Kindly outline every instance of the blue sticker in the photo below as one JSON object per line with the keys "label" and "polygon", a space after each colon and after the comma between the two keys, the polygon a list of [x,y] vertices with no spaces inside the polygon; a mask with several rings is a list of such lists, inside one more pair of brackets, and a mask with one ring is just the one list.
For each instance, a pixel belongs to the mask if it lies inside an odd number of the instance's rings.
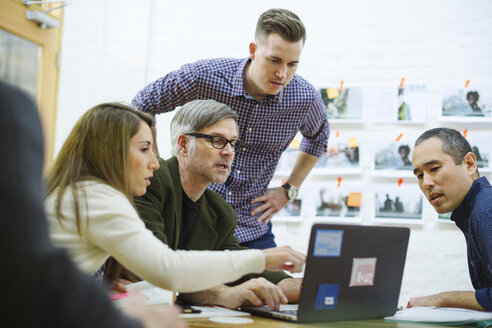
{"label": "blue sticker", "polygon": [[340,257],[341,253],[342,244],[343,236],[343,230],[320,230],[322,229],[316,231],[316,234],[314,244],[313,256],[318,257]]}
{"label": "blue sticker", "polygon": [[337,304],[339,291],[340,291],[340,284],[321,284],[318,286],[318,290],[315,303],[315,310],[324,310],[335,309]]}

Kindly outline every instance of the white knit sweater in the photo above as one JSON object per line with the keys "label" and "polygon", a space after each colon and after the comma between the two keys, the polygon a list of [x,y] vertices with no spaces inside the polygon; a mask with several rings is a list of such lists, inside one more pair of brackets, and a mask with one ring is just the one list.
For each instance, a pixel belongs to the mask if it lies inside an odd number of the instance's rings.
{"label": "white knit sweater", "polygon": [[262,252],[258,250],[230,251],[173,251],[159,240],[148,230],[129,201],[123,194],[106,184],[95,181],[78,182],[81,219],[81,236],[77,231],[72,193],[72,189],[67,189],[62,200],[62,212],[65,218],[61,225],[55,213],[56,191],[46,199],[45,205],[50,229],[50,235],[55,245],[66,248],[73,260],[84,272],[91,274],[98,270],[110,255],[135,274],[155,285],[165,289],[183,292],[192,292],[206,289],[235,280],[248,273],[261,273],[265,268],[265,258]]}

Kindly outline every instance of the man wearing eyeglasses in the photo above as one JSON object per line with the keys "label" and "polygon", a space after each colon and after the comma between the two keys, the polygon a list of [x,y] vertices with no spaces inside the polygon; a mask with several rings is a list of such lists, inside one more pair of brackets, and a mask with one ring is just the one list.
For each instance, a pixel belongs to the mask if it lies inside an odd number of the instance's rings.
{"label": "man wearing eyeglasses", "polygon": [[[156,170],[145,195],[134,199],[135,204],[145,225],[164,243],[174,250],[234,250],[245,249],[235,236],[236,216],[234,209],[221,197],[213,191],[207,188],[210,183],[224,183],[228,177],[234,156],[241,144],[238,138],[237,114],[227,106],[212,100],[195,100],[184,105],[176,113],[171,123],[171,140],[173,157],[167,160],[159,159],[160,168]],[[181,295],[182,299],[188,302],[219,305],[231,308],[236,308],[246,303],[257,305],[266,304],[273,308],[287,302],[297,302],[299,296],[301,280],[292,278],[283,272],[264,272],[263,274],[246,276],[229,286],[220,286],[203,292]],[[139,279],[127,272],[119,277],[131,280]],[[118,272],[114,266],[120,265],[112,261],[107,270]]]}
{"label": "man wearing eyeglasses", "polygon": [[[209,187],[223,197],[236,211],[238,218],[236,234],[241,244],[250,248],[267,248],[276,246],[270,219],[290,201],[296,198],[298,189],[319,158],[326,150],[329,133],[329,127],[325,108],[319,92],[311,84],[296,73],[306,36],[304,25],[296,14],[286,9],[270,9],[261,15],[257,23],[254,42],[249,44],[249,57],[241,59],[229,58],[208,59],[185,65],[148,85],[136,95],[132,102],[136,108],[154,115],[172,110],[177,106],[196,99],[213,99],[227,105],[237,112],[242,147],[237,152],[227,181],[222,184],[212,183]],[[296,161],[286,183],[280,188],[268,188],[281,154],[288,146],[299,130],[304,135]]]}

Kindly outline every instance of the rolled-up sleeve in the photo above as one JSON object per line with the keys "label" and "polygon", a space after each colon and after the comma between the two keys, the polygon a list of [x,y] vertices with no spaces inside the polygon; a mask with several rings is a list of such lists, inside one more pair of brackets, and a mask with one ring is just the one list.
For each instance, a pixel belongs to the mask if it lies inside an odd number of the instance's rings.
{"label": "rolled-up sleeve", "polygon": [[330,131],[329,128],[329,124],[326,113],[326,110],[320,95],[316,94],[313,98],[312,105],[308,111],[303,125],[300,130],[304,138],[301,143],[299,150],[305,152],[314,156],[319,157],[327,150],[327,145]]}

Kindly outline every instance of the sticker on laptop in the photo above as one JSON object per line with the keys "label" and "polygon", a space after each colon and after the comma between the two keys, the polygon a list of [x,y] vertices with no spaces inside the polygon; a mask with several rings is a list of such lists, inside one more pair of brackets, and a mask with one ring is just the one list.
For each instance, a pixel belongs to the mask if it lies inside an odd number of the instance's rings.
{"label": "sticker on laptop", "polygon": [[342,244],[343,236],[343,230],[336,230],[318,229],[316,233],[314,244],[313,256],[318,257],[340,257],[341,253]]}
{"label": "sticker on laptop", "polygon": [[315,304],[315,310],[324,310],[335,309],[337,304],[339,291],[340,291],[340,284],[319,284]]}
{"label": "sticker on laptop", "polygon": [[373,286],[374,282],[376,266],[377,258],[353,258],[353,262],[352,269],[349,286],[351,287],[362,286]]}

